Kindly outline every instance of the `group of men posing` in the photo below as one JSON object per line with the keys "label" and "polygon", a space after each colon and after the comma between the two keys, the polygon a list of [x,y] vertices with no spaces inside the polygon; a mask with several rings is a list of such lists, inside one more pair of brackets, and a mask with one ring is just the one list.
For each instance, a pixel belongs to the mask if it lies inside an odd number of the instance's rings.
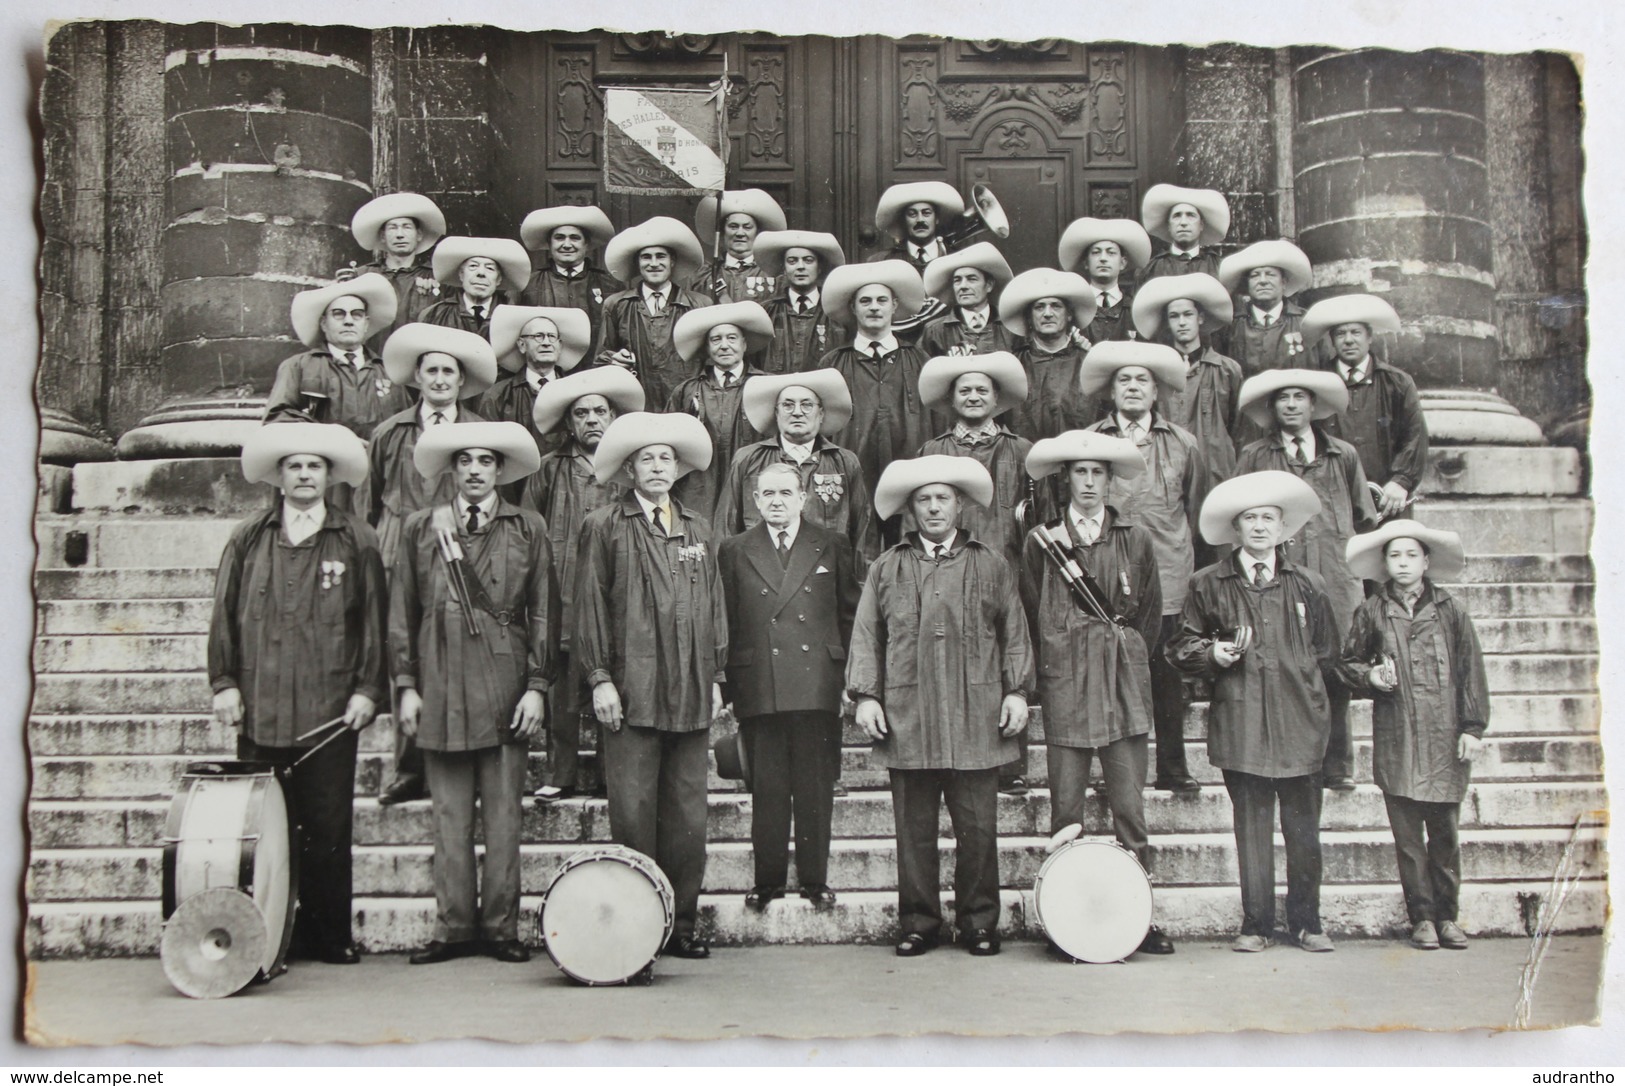
{"label": "group of men posing", "polygon": [[[436,927],[414,964],[480,953],[519,962],[520,823],[530,742],[546,745],[543,803],[597,789],[582,742],[598,745],[613,840],[652,856],[674,885],[677,921],[666,953],[702,959],[710,950],[695,926],[706,855],[708,738],[731,705],[751,778],[755,884],[744,904],[760,912],[787,892],[792,824],[798,892],[820,910],[834,907],[828,863],[845,710],[889,772],[897,837],[900,956],[924,954],[941,938],[937,817],[945,798],[954,830],[956,935],[973,955],[999,951],[998,794],[1023,794],[1029,705],[1043,705],[1052,832],[1082,824],[1095,760],[1119,842],[1151,868],[1145,808],[1149,734],[1156,734],[1155,788],[1199,793],[1184,756],[1187,679],[1212,684],[1207,747],[1233,805],[1243,914],[1235,950],[1264,950],[1276,936],[1272,838],[1277,800],[1287,849],[1287,935],[1306,950],[1332,950],[1319,919],[1321,789],[1352,789],[1349,695],[1375,696],[1375,778],[1387,797],[1414,944],[1458,946],[1456,812],[1489,707],[1476,640],[1460,605],[1423,574],[1460,569],[1460,540],[1405,519],[1424,466],[1428,438],[1414,382],[1370,351],[1400,320],[1380,297],[1343,294],[1302,310],[1290,299],[1313,281],[1307,257],[1284,239],[1216,258],[1230,216],[1219,193],[1157,185],[1145,196],[1142,221],[1079,219],[1059,239],[1058,267],[1015,274],[989,242],[952,249],[941,235],[965,210],[950,186],[926,181],[887,189],[875,217],[896,247],[851,265],[832,235],[787,229],[782,209],[758,189],[703,200],[696,225],[727,248],[711,263],[685,223],[659,216],[616,234],[599,208],[566,206],[532,212],[515,240],[450,236],[435,204],[413,193],[378,197],[355,214],[354,235],[376,260],[293,300],[293,326],[308,349],[280,365],[263,425],[244,446],[244,474],[279,488],[283,499],[241,524],[222,558],[208,652],[217,717],[240,728],[240,756],[288,764],[348,726],[288,775],[302,862],[296,952],[333,963],[358,960],[350,929],[350,829],[357,731],[386,709],[397,721],[396,769],[379,802],[431,797]],[[473,858],[476,796],[486,845],[482,876]],[[1140,950],[1174,952],[1154,925]]]}

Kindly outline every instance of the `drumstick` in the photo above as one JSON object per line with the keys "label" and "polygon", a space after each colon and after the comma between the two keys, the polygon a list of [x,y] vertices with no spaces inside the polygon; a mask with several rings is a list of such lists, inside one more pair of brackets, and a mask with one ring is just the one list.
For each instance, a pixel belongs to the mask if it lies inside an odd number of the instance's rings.
{"label": "drumstick", "polygon": [[341,715],[308,731],[305,733],[296,737],[296,742],[305,740],[338,724],[344,722],[345,716]]}
{"label": "drumstick", "polygon": [[291,768],[295,768],[333,741],[347,733],[349,729],[339,729],[306,752],[293,762]]}

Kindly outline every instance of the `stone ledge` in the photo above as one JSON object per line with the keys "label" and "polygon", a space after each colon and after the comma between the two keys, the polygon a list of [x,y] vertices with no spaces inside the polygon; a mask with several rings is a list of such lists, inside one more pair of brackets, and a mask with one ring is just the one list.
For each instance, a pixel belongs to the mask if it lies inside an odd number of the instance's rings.
{"label": "stone ledge", "polygon": [[[218,514],[240,515],[265,506],[270,489],[248,481],[243,477],[238,458],[207,457],[192,459],[127,460],[77,465],[73,474],[73,507],[86,511],[151,513],[189,515]],[[219,427],[221,423],[201,424]]]}

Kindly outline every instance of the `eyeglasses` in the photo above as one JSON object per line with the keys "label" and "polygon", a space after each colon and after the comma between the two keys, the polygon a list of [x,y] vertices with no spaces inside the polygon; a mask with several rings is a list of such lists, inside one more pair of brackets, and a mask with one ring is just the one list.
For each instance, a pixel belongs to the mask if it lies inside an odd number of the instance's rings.
{"label": "eyeglasses", "polygon": [[518,337],[521,341],[530,340],[543,342],[558,341],[562,337],[557,333],[534,333],[532,334],[522,334]]}

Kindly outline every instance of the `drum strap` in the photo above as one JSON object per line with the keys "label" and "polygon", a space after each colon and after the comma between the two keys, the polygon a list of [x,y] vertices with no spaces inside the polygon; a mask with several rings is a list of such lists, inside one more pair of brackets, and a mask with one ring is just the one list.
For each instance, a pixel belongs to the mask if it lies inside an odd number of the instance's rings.
{"label": "drum strap", "polygon": [[525,617],[523,612],[497,609],[475,570],[473,562],[464,560],[460,562],[463,567],[463,576],[473,603],[479,609],[486,612],[501,626],[505,627]]}

